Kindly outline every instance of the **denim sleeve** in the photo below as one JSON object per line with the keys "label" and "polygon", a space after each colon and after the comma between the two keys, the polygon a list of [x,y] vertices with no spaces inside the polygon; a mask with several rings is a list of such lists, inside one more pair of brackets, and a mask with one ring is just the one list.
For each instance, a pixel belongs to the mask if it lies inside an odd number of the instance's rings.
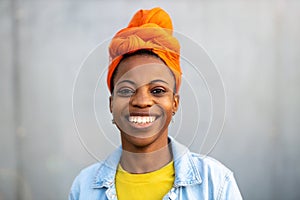
{"label": "denim sleeve", "polygon": [[243,199],[236,182],[234,177],[233,174],[234,173],[229,173],[225,178],[224,182],[219,191],[219,194],[217,199],[224,200],[241,200]]}
{"label": "denim sleeve", "polygon": [[69,196],[69,200],[78,200],[79,198],[79,190],[78,175],[73,182],[73,183],[70,190]]}

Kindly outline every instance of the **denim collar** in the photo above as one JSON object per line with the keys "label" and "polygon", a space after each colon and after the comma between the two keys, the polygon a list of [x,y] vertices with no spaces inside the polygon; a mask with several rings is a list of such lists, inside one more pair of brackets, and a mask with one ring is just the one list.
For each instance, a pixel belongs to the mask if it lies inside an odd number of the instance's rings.
{"label": "denim collar", "polygon": [[[170,143],[172,146],[172,150],[174,163],[175,173],[174,187],[186,186],[190,185],[199,184],[202,182],[199,170],[199,166],[198,168],[193,161],[192,156],[187,147],[177,142],[176,140],[169,136]],[[101,188],[105,187],[110,188],[114,183],[115,179],[116,171],[122,152],[122,148],[121,146],[115,150],[100,166],[95,176],[94,181],[91,188]]]}

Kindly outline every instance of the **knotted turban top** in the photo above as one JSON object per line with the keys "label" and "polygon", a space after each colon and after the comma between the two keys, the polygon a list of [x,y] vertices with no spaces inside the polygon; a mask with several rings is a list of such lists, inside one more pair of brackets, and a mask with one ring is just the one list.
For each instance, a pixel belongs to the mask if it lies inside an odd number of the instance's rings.
{"label": "knotted turban top", "polygon": [[163,9],[159,8],[154,8],[149,10],[140,10],[134,15],[129,24],[126,28],[122,29],[116,33],[111,42],[109,48],[109,52],[110,62],[108,70],[107,79],[107,84],[111,93],[112,91],[111,80],[114,72],[122,59],[124,54],[129,54],[139,50],[144,49],[149,50],[156,54],[161,58],[174,74],[176,85],[176,92],[178,92],[180,85],[181,81],[180,54],[180,45],[177,39],[173,35],[173,27],[171,19],[169,15]]}

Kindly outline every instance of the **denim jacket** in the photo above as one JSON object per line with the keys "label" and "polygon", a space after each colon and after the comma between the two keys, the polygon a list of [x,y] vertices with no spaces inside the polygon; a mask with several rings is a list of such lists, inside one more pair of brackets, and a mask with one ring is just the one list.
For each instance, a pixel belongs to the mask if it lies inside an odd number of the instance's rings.
{"label": "denim jacket", "polygon": [[[242,198],[232,172],[219,162],[207,156],[206,157],[190,152],[187,148],[170,137],[174,162],[175,174],[175,179],[172,189],[164,196],[163,200],[215,200],[240,200]],[[82,170],[78,176],[74,180],[69,196],[69,200],[117,200],[117,197],[115,185],[115,177],[116,171],[122,151],[121,147],[120,147],[104,161],[92,165]]]}

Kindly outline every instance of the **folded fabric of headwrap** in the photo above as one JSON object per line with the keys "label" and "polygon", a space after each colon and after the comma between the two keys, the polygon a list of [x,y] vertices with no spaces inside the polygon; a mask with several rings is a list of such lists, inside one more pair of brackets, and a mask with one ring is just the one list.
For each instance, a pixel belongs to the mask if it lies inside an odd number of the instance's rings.
{"label": "folded fabric of headwrap", "polygon": [[146,49],[151,51],[160,57],[171,70],[174,75],[176,83],[176,92],[178,92],[180,85],[181,81],[180,54],[180,45],[177,39],[173,35],[173,29],[172,22],[169,15],[161,8],[154,8],[150,10],[139,10],[133,17],[127,27],[121,30],[113,37],[109,47],[110,64],[109,65],[107,77],[107,84],[111,93],[112,91],[111,80],[114,72],[125,54],[129,54],[142,49]]}

